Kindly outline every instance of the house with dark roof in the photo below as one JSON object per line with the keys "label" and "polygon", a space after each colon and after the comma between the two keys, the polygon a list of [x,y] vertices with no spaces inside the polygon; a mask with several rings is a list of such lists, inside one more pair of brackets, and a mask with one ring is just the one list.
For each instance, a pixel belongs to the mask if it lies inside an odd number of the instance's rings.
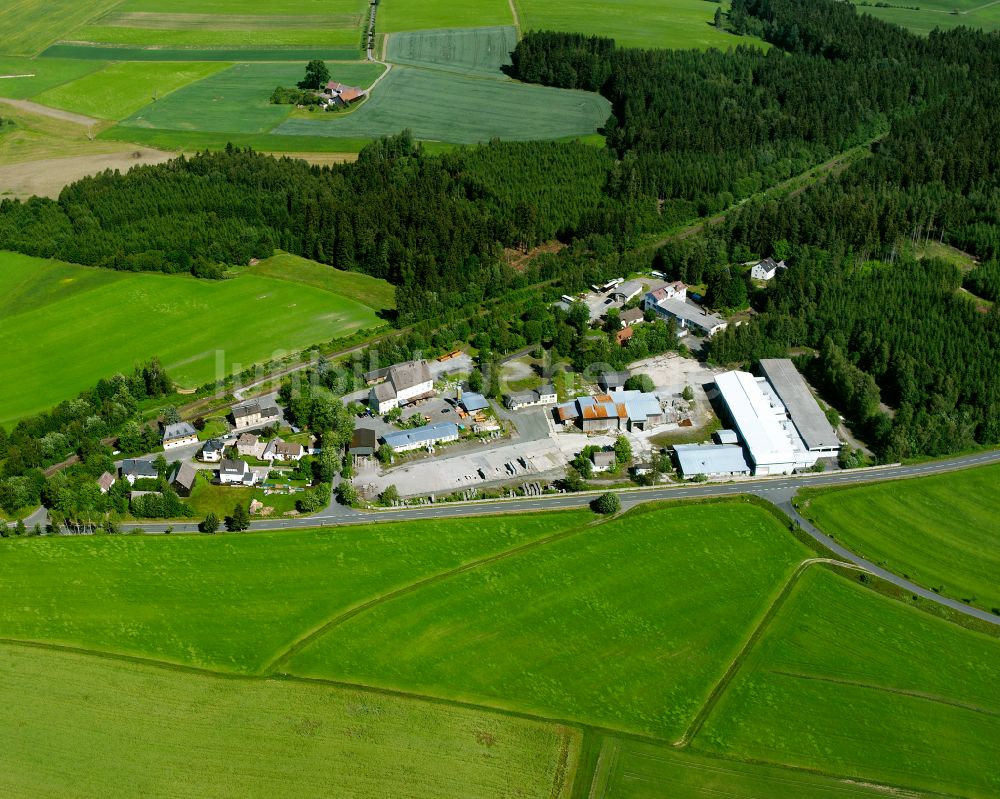
{"label": "house with dark roof", "polygon": [[624,389],[626,381],[629,379],[630,375],[629,371],[607,371],[601,373],[598,379],[598,384],[604,392],[620,391]]}
{"label": "house with dark roof", "polygon": [[159,475],[156,468],[150,460],[127,459],[122,462],[121,471],[121,476],[128,480],[129,484],[133,486],[138,479],[157,479]]}
{"label": "house with dark roof", "polygon": [[180,423],[168,424],[164,426],[162,437],[162,445],[165,451],[171,449],[198,442],[197,432],[193,426],[187,422],[178,422]]}
{"label": "house with dark roof", "polygon": [[374,411],[380,414],[384,414],[395,408],[434,396],[433,385],[429,367],[425,360],[416,360],[394,365],[390,367],[384,381],[373,386],[369,394],[369,404]]}
{"label": "house with dark roof", "polygon": [[555,388],[550,384],[544,384],[537,389],[521,392],[512,393],[504,396],[504,403],[511,410],[518,410],[523,408],[557,403],[557,394]]}
{"label": "house with dark roof", "polygon": [[787,268],[784,260],[776,262],[772,257],[768,257],[755,264],[751,269],[751,278],[759,280],[768,281],[774,278],[779,270],[783,270]]}
{"label": "house with dark roof", "polygon": [[281,412],[277,405],[271,400],[254,399],[234,405],[230,411],[237,431],[273,424],[281,420]]}
{"label": "house with dark roof", "polygon": [[218,462],[222,459],[225,447],[225,443],[220,439],[210,439],[204,443],[198,457],[202,462]]}
{"label": "house with dark roof", "polygon": [[356,459],[361,458],[368,458],[372,456],[376,453],[377,445],[377,437],[376,433],[373,429],[365,428],[359,428],[354,431],[346,453]]}
{"label": "house with dark roof", "polygon": [[279,438],[271,440],[267,443],[260,457],[264,461],[280,461],[284,462],[301,460],[305,453],[304,447],[301,444],[286,442]]}
{"label": "house with dark roof", "polygon": [[255,475],[245,460],[237,460],[225,459],[220,463],[219,476],[220,483],[227,485],[253,485],[255,481]]}
{"label": "house with dark roof", "polygon": [[182,462],[173,471],[169,479],[171,485],[180,496],[189,497],[193,489],[197,476],[197,471],[191,463],[187,462]]}

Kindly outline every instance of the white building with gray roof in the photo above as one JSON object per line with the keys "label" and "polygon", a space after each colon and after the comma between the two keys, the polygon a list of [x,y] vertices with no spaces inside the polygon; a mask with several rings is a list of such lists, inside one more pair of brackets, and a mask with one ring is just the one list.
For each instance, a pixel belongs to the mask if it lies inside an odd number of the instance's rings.
{"label": "white building with gray roof", "polygon": [[384,414],[395,408],[400,407],[417,400],[434,396],[433,383],[428,364],[425,360],[416,360],[394,365],[389,368],[385,381],[373,386],[369,394],[369,404],[376,413]]}
{"label": "white building with gray roof", "polygon": [[789,418],[807,450],[820,456],[838,454],[841,444],[834,429],[819,406],[803,377],[790,359],[761,359],[760,364],[761,372],[783,405]]}

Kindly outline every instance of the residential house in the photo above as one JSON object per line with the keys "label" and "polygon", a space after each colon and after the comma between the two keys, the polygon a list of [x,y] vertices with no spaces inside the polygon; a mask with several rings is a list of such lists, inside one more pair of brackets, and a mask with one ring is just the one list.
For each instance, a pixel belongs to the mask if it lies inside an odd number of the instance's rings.
{"label": "residential house", "polygon": [[220,483],[224,485],[253,485],[256,477],[245,460],[237,460],[225,459],[220,463],[219,476]]}
{"label": "residential house", "polygon": [[301,444],[286,442],[279,438],[271,440],[267,443],[260,457],[266,461],[280,461],[284,462],[300,460],[306,452]]}
{"label": "residential house", "polygon": [[231,413],[236,429],[241,430],[265,426],[279,422],[281,418],[281,411],[272,400],[254,399],[232,406]]}
{"label": "residential house", "polygon": [[776,262],[772,257],[768,257],[755,264],[751,269],[751,278],[756,280],[769,281],[775,277],[779,269],[781,270],[788,269],[784,261]]}
{"label": "residential house", "polygon": [[359,428],[354,431],[351,441],[348,446],[347,454],[356,460],[364,458],[369,458],[375,455],[377,448],[377,435],[373,429],[363,428]]}
{"label": "residential house", "polygon": [[603,392],[610,392],[623,390],[631,374],[627,371],[622,371],[610,372],[601,372],[597,382]]}
{"label": "residential house", "polygon": [[99,489],[102,494],[107,494],[116,481],[115,476],[105,470],[98,479],[97,482]]}
{"label": "residential house", "polygon": [[629,327],[643,322],[645,318],[644,313],[640,308],[633,308],[623,311],[620,315],[619,319],[622,327]]}
{"label": "residential house", "polygon": [[185,421],[177,423],[165,425],[162,436],[162,445],[164,450],[168,450],[191,444],[198,443],[197,432],[193,426]]}
{"label": "residential house", "polygon": [[266,445],[256,435],[249,433],[242,433],[238,439],[236,445],[237,453],[242,457],[247,457],[260,458]]}
{"label": "residential house", "polygon": [[215,463],[222,460],[225,447],[225,443],[220,439],[211,439],[205,442],[198,456],[201,461]]}
{"label": "residential house", "polygon": [[537,389],[528,391],[512,393],[504,396],[504,402],[507,407],[512,410],[518,410],[527,407],[531,407],[557,403],[557,395],[554,387],[550,384],[545,384]]}
{"label": "residential house", "polygon": [[152,462],[147,460],[127,459],[122,462],[121,471],[121,476],[128,480],[129,484],[133,486],[138,479],[157,479],[159,475],[156,468]]}
{"label": "residential house", "polygon": [[459,430],[456,424],[449,422],[443,422],[386,434],[383,439],[395,452],[403,452],[422,448],[429,449],[436,444],[459,440]]}
{"label": "residential house", "polygon": [[367,92],[361,88],[350,86],[331,80],[326,85],[324,94],[326,94],[327,104],[335,106],[346,106],[366,96]]}
{"label": "residential house", "polygon": [[385,380],[372,388],[369,395],[369,403],[373,410],[379,414],[384,414],[397,407],[434,396],[433,383],[426,360],[417,360],[394,365],[390,367]]}
{"label": "residential house", "polygon": [[197,471],[191,463],[187,462],[181,462],[173,472],[169,480],[171,485],[180,496],[187,497],[191,495],[197,476]]}
{"label": "residential house", "polygon": [[634,334],[633,328],[629,326],[615,332],[615,341],[620,346],[625,346]]}
{"label": "residential house", "polygon": [[596,451],[591,454],[591,459],[594,472],[604,472],[613,469],[616,464],[616,456],[614,451]]}

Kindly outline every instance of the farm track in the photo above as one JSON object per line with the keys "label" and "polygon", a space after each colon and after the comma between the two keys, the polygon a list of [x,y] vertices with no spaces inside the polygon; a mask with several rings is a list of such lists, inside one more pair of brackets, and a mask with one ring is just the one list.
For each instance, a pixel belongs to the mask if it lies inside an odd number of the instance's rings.
{"label": "farm track", "polygon": [[103,120],[54,108],[27,100],[16,99],[0,97],[0,102],[24,111],[65,121],[84,126],[97,126],[107,124]]}

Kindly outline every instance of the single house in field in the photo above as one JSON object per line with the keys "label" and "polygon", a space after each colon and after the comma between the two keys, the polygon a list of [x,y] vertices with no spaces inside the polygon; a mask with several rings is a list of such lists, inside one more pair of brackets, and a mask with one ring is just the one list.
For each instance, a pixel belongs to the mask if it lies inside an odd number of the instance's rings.
{"label": "single house in field", "polygon": [[622,312],[619,318],[622,328],[629,327],[644,321],[644,314],[642,310],[638,308],[633,308]]}
{"label": "single house in field", "polygon": [[616,461],[616,456],[614,451],[597,451],[592,453],[591,458],[594,472],[604,472],[614,468]]}
{"label": "single house in field", "polygon": [[626,381],[630,378],[630,373],[627,371],[622,371],[612,372],[602,372],[598,380],[598,384],[603,392],[611,392],[624,390]]}
{"label": "single house in field", "polygon": [[138,479],[157,479],[159,475],[155,467],[151,461],[145,460],[127,459],[122,462],[121,471],[121,476],[128,480],[129,484],[133,486]]}
{"label": "single house in field", "polygon": [[557,395],[554,387],[550,384],[545,384],[537,389],[528,391],[512,393],[504,396],[504,402],[507,407],[512,410],[518,410],[523,408],[557,403]]}
{"label": "single house in field", "polygon": [[327,83],[324,93],[328,105],[339,106],[346,106],[367,96],[367,92],[361,88],[350,86],[332,80]]}
{"label": "single house in field", "polygon": [[268,442],[260,456],[262,460],[269,461],[280,461],[284,462],[300,460],[305,453],[303,446],[297,443],[288,443],[279,438]]}
{"label": "single house in field", "polygon": [[189,462],[181,462],[173,472],[169,481],[172,486],[179,496],[189,497],[193,489],[197,475],[197,470]]}
{"label": "single house in field", "polygon": [[369,405],[377,414],[384,414],[395,408],[434,396],[433,383],[426,360],[417,360],[394,365],[390,367],[384,381],[373,386],[369,395]]}
{"label": "single house in field", "polygon": [[751,268],[751,278],[756,280],[769,281],[775,277],[778,270],[783,270],[787,268],[784,260],[777,262],[771,257],[769,257],[760,261]]}
{"label": "single house in field", "polygon": [[363,428],[359,428],[354,431],[348,447],[347,454],[356,460],[364,458],[369,458],[375,455],[377,447],[377,435],[373,429]]}
{"label": "single house in field", "polygon": [[459,429],[455,423],[445,422],[386,434],[383,439],[396,453],[420,449],[430,449],[436,444],[459,440]]}
{"label": "single house in field", "polygon": [[180,422],[178,423],[165,425],[162,436],[162,445],[165,451],[190,444],[197,443],[197,432],[193,426],[186,422]]}
{"label": "single house in field", "polygon": [[225,459],[220,463],[219,476],[220,483],[224,485],[253,485],[255,478],[254,474],[247,463],[242,460],[237,460]]}
{"label": "single house in field", "polygon": [[238,439],[236,445],[237,454],[241,457],[249,457],[260,458],[266,445],[256,435],[249,433],[242,433]]}
{"label": "single house in field", "polygon": [[219,439],[212,439],[205,442],[198,456],[201,461],[216,463],[221,461],[224,453],[225,445],[223,441]]}
{"label": "single house in field", "polygon": [[236,429],[241,430],[265,426],[276,423],[281,420],[281,412],[277,405],[272,401],[260,399],[255,399],[232,406],[231,413]]}
{"label": "single house in field", "polygon": [[103,472],[97,481],[99,489],[102,494],[107,494],[116,481],[115,476],[108,472]]}

